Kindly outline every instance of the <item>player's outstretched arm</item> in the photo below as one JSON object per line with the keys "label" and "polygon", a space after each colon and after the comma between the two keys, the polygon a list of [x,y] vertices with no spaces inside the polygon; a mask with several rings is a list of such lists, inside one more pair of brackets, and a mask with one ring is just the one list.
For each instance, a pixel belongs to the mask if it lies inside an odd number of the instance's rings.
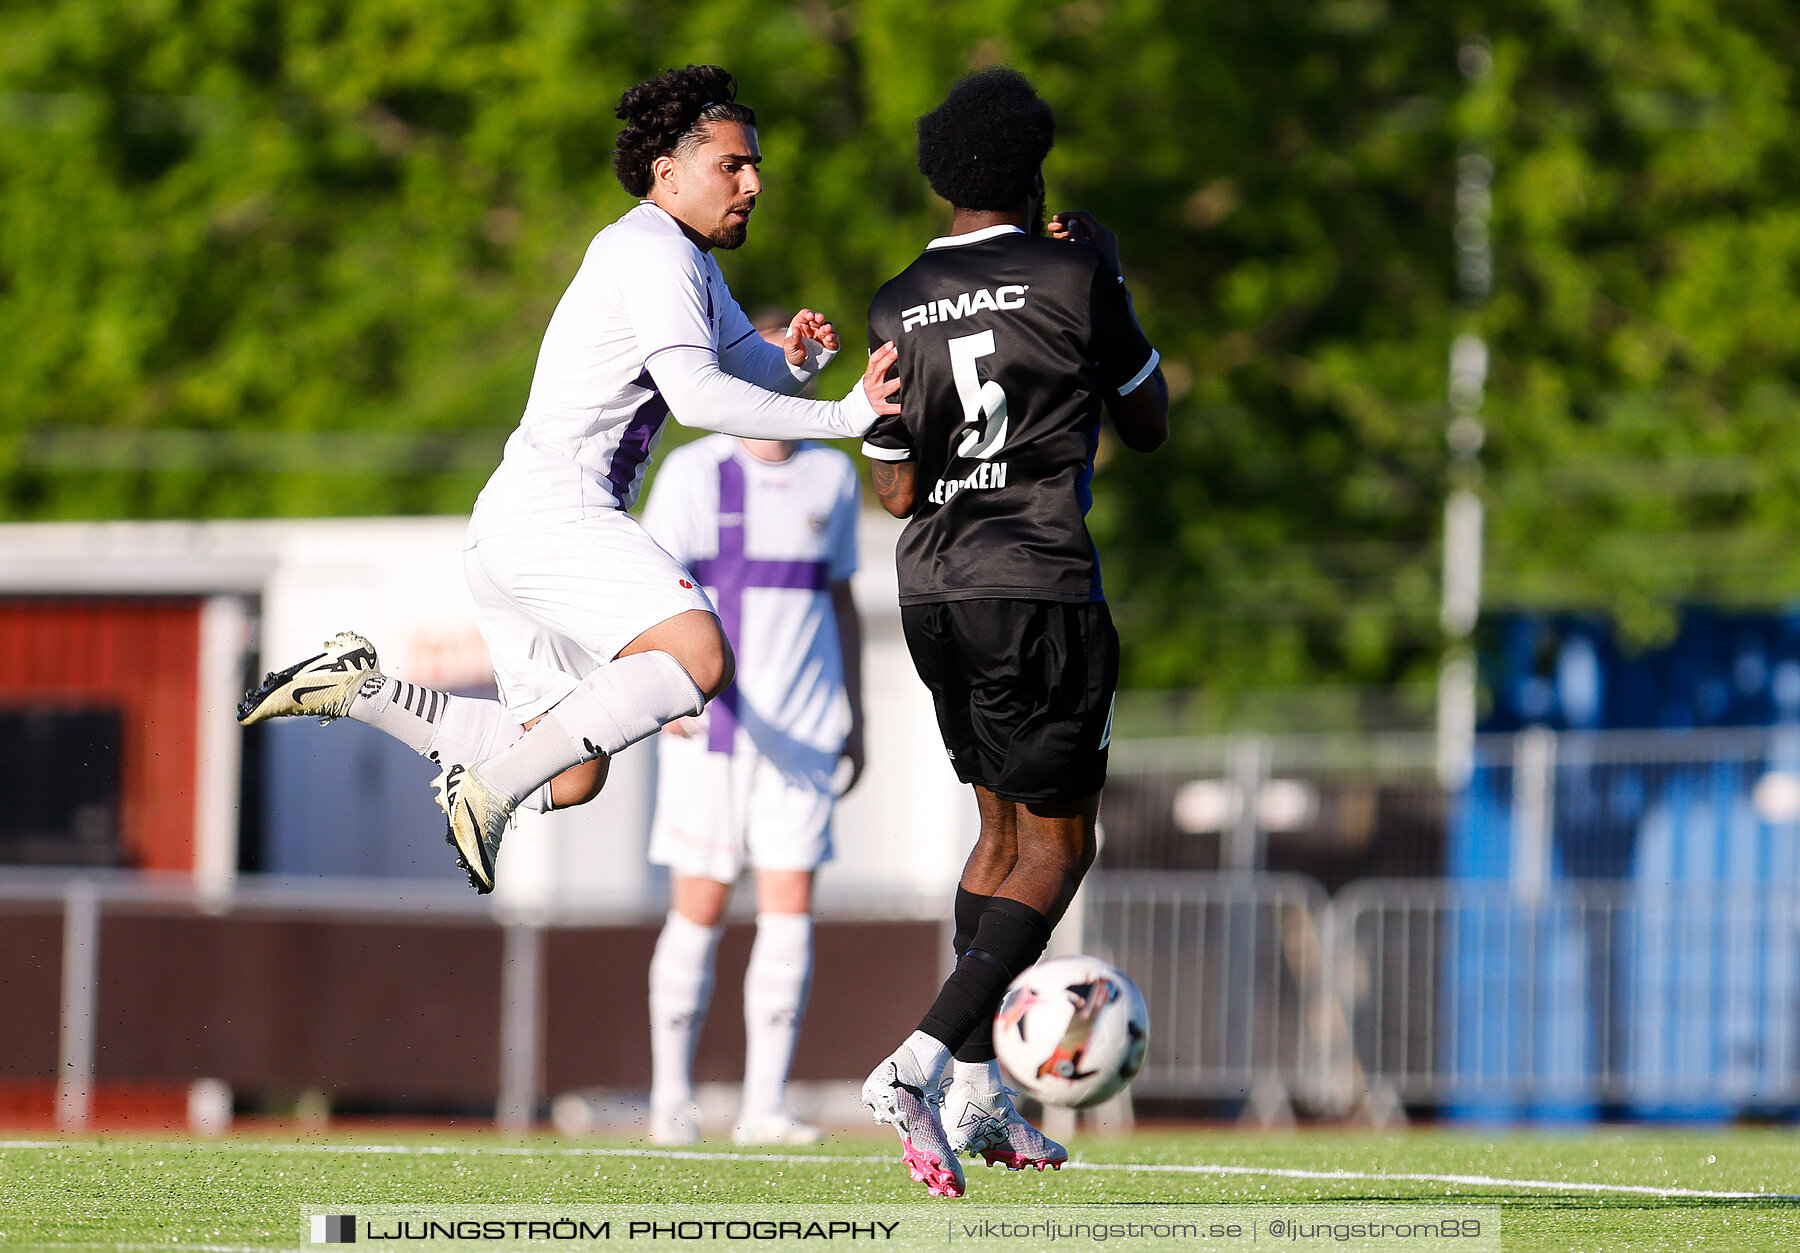
{"label": "player's outstretched arm", "polygon": [[[714,332],[707,306],[708,277],[696,251],[682,240],[649,240],[618,259],[618,285],[649,376],[676,420],[685,425],[751,438],[787,440],[860,437],[881,414],[899,411],[890,401],[899,385],[865,378],[840,401],[818,401],[786,394],[798,389],[784,350],[762,342],[733,300],[728,302],[729,330],[726,353],[762,354],[769,365],[784,376],[778,389],[759,386],[734,374],[714,348]],[[837,337],[820,316],[802,319],[800,338],[816,340],[822,349]],[[898,357],[890,348],[883,372]]]}
{"label": "player's outstretched arm", "polygon": [[911,461],[891,461],[873,460],[871,464],[871,480],[877,496],[884,509],[893,517],[904,518],[913,514],[915,503],[916,462]]}
{"label": "player's outstretched arm", "polygon": [[834,327],[821,315],[809,309],[802,309],[793,318],[780,339],[772,339],[766,334],[746,332],[719,352],[719,366],[733,376],[769,390],[789,395],[799,394],[835,357],[841,343]]}
{"label": "player's outstretched arm", "polygon": [[885,378],[898,356],[891,343],[873,353],[863,376],[843,400],[832,402],[808,400],[764,389],[725,372],[711,349],[682,344],[658,350],[645,365],[675,418],[684,425],[745,437],[766,439],[849,438],[863,435],[878,416],[898,414],[898,378]]}

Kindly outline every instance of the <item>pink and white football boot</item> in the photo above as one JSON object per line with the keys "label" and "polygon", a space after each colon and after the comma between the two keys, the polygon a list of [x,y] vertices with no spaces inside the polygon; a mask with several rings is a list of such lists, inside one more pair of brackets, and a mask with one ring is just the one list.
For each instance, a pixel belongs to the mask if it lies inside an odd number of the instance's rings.
{"label": "pink and white football boot", "polygon": [[947,1089],[942,1118],[952,1150],[962,1154],[980,1153],[988,1165],[1004,1164],[1010,1171],[1033,1167],[1041,1172],[1046,1166],[1059,1170],[1068,1158],[1066,1149],[1032,1125],[1019,1114],[1011,1099],[1015,1093],[1000,1083],[997,1065],[988,1074],[973,1073],[973,1067],[957,1062],[955,1078]]}
{"label": "pink and white football boot", "polygon": [[939,1111],[944,1099],[942,1085],[927,1083],[915,1055],[904,1045],[877,1066],[863,1085],[862,1100],[878,1122],[894,1125],[902,1142],[902,1157],[914,1181],[924,1183],[932,1196],[959,1197],[965,1193],[962,1169],[948,1141]]}

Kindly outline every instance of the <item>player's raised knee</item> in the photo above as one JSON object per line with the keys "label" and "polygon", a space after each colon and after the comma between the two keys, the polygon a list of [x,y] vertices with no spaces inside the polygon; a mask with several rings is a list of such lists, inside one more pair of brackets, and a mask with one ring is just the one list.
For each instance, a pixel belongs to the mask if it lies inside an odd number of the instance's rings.
{"label": "player's raised knee", "polygon": [[551,803],[554,809],[563,809],[584,804],[596,798],[604,787],[610,763],[610,757],[600,757],[566,769],[551,780]]}
{"label": "player's raised knee", "polygon": [[728,642],[721,635],[715,641],[697,644],[684,652],[672,654],[710,703],[730,685],[735,675],[735,658]]}
{"label": "player's raised knee", "polygon": [[731,682],[735,674],[735,659],[729,642],[721,629],[718,618],[709,612],[690,610],[671,617],[639,635],[619,654],[620,658],[647,651],[661,651],[673,657],[708,701],[717,697]]}
{"label": "player's raised knee", "polygon": [[686,665],[690,676],[710,701],[715,698],[729,686],[735,677],[735,658],[728,643],[721,636],[717,648],[701,654]]}

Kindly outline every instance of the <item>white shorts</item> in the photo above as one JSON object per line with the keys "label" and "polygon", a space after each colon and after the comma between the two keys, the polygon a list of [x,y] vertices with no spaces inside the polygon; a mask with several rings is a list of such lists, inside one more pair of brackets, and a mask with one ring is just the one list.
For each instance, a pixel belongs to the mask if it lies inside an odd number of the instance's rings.
{"label": "white shorts", "polygon": [[831,817],[834,797],[801,778],[785,774],[767,758],[755,752],[711,752],[704,732],[684,738],[665,732],[657,737],[659,745],[657,797],[648,859],[683,875],[733,883],[744,868],[811,871],[832,858]]}
{"label": "white shorts", "polygon": [[620,510],[589,518],[484,537],[465,550],[465,569],[502,701],[513,716],[525,722],[559,704],[595,667],[607,663],[642,632],[682,612],[698,609],[717,614],[710,601],[683,565],[654,542],[634,519]]}

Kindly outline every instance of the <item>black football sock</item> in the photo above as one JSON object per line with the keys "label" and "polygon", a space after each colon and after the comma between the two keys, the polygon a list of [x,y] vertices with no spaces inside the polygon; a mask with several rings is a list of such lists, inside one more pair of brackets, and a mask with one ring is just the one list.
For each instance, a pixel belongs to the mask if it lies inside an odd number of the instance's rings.
{"label": "black football sock", "polygon": [[982,913],[993,898],[989,896],[975,893],[959,885],[956,889],[953,916],[954,925],[953,952],[959,960],[968,949],[978,928]]}
{"label": "black football sock", "polygon": [[917,1029],[956,1052],[995,1012],[1009,982],[1042,955],[1052,929],[1046,916],[1023,903],[996,896],[984,907],[973,939]]}
{"label": "black football sock", "polygon": [[[971,946],[983,912],[993,898],[970,891],[960,885],[956,890],[954,910],[955,933],[953,943],[954,955],[960,960]],[[984,1016],[962,1045],[954,1051],[956,1061],[981,1063],[994,1060],[995,1054],[992,1044],[992,1016]]]}

